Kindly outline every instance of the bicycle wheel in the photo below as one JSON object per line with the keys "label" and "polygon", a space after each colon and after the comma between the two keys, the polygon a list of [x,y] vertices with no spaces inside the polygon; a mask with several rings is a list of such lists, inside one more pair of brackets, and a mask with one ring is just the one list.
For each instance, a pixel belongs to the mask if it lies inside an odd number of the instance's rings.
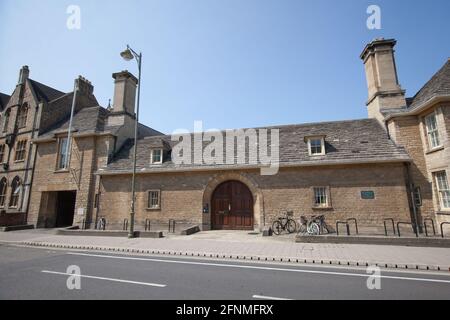
{"label": "bicycle wheel", "polygon": [[308,232],[306,224],[300,224],[298,232],[298,234],[302,235],[306,235]]}
{"label": "bicycle wheel", "polygon": [[328,234],[329,232],[328,226],[326,224],[322,224],[321,227],[321,233],[319,234]]}
{"label": "bicycle wheel", "polygon": [[289,234],[294,233],[296,231],[297,227],[296,222],[294,220],[290,219],[287,222],[286,228]]}
{"label": "bicycle wheel", "polygon": [[318,224],[314,222],[312,223],[308,226],[308,233],[312,235],[319,235],[320,233],[320,228]]}
{"label": "bicycle wheel", "polygon": [[280,235],[283,229],[282,224],[281,225],[280,221],[275,221],[272,226],[273,233],[276,235]]}

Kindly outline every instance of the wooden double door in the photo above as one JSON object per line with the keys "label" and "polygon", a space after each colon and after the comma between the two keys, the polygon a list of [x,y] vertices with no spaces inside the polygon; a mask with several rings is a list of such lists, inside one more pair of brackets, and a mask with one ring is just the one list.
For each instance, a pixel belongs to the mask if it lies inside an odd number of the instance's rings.
{"label": "wooden double door", "polygon": [[254,219],[253,212],[253,197],[251,192],[246,185],[238,181],[228,181],[219,185],[213,193],[211,202],[212,226],[212,230],[253,230]]}

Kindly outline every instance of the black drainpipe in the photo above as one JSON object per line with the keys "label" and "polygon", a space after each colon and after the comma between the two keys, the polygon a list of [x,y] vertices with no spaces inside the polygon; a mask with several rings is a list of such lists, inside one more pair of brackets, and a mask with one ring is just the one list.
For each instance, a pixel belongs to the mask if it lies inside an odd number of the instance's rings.
{"label": "black drainpipe", "polygon": [[408,198],[410,205],[410,212],[412,219],[413,227],[414,229],[418,228],[418,232],[422,234],[422,230],[419,219],[415,202],[414,197],[414,185],[411,173],[411,167],[410,169],[411,164],[405,161],[405,165],[407,177],[407,193],[409,194]]}

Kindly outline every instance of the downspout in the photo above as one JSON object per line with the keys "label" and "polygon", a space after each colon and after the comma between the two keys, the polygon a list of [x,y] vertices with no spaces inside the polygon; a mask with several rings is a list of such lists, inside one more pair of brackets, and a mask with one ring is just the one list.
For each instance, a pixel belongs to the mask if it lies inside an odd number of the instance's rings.
{"label": "downspout", "polygon": [[[27,199],[25,212],[26,216],[25,221],[26,223],[28,220],[28,213],[31,197],[31,191],[34,173],[36,157],[37,153],[37,144],[35,149],[34,156],[33,165],[31,169],[32,171],[30,181],[31,182],[27,183],[30,167],[29,169],[30,164],[32,149],[33,151],[33,146],[34,144],[30,141],[29,151],[28,151],[26,167],[25,175],[24,179],[25,187],[27,190],[27,192],[24,192],[24,195],[27,194]],[[32,141],[35,137],[36,125],[37,120],[37,116],[39,112],[41,103],[36,106],[34,115],[33,119],[33,123],[31,139]],[[20,206],[22,209],[23,205],[24,197],[22,197],[21,202],[21,206]]]}
{"label": "downspout", "polygon": [[410,209],[410,213],[412,216],[414,221],[412,221],[414,230],[417,228],[419,234],[420,233],[422,232],[421,227],[419,223],[419,220],[416,206],[414,196],[414,185],[412,179],[411,171],[410,167],[410,163],[405,163],[405,164],[407,175],[408,183],[407,181],[408,192],[409,196],[408,197],[412,210]]}

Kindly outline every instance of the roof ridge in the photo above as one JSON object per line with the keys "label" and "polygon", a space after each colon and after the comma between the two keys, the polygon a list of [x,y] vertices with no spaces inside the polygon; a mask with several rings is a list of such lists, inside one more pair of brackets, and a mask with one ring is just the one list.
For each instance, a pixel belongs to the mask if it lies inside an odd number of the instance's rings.
{"label": "roof ridge", "polygon": [[[326,125],[344,123],[348,123],[369,122],[378,123],[376,119],[368,118],[359,118],[361,119],[338,120],[330,121],[316,122],[306,123],[290,124],[280,125],[260,126],[256,127],[238,128],[224,129],[213,131],[203,131],[200,133],[223,132],[230,130],[238,130],[261,129],[280,129],[290,127],[305,127],[317,125]],[[172,134],[161,134],[163,135],[150,136],[142,138],[142,139],[162,137],[170,137]],[[193,134],[195,132],[189,132],[189,134]]]}

